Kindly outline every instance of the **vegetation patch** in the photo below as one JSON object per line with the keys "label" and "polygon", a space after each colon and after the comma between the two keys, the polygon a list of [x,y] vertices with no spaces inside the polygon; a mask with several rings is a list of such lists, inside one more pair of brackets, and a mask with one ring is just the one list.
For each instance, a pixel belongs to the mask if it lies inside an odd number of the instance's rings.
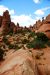
{"label": "vegetation patch", "polygon": [[[41,48],[46,48],[46,45],[49,39],[47,37],[44,33],[36,33],[36,35],[35,34],[33,38],[35,39],[29,43],[27,45],[28,48],[35,48],[35,49],[38,48],[38,49],[41,49]],[[35,37],[36,36],[36,37]]]}
{"label": "vegetation patch", "polygon": [[4,50],[0,48],[0,61],[4,60],[5,51]]}
{"label": "vegetation patch", "polygon": [[22,44],[24,44],[29,43],[29,40],[25,39],[23,41],[22,39]]}

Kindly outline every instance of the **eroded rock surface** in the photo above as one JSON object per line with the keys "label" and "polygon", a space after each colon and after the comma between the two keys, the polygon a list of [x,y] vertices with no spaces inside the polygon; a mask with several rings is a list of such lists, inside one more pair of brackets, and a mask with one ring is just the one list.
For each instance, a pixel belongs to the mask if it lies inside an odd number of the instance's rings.
{"label": "eroded rock surface", "polygon": [[[6,57],[5,61],[2,63],[1,62],[0,69],[0,75],[38,75],[36,74],[37,72],[35,70],[35,61],[34,61],[31,53],[27,50],[21,50],[23,49],[19,50],[15,52],[9,52],[7,56]],[[9,55],[9,53],[10,53],[10,54]]]}

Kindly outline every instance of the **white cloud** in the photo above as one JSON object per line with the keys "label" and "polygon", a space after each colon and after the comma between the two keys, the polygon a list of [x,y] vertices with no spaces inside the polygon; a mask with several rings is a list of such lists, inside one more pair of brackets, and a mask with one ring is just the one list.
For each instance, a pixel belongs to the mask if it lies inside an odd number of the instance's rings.
{"label": "white cloud", "polygon": [[36,10],[35,13],[37,15],[44,15],[45,12],[43,10],[39,9],[40,10]]}
{"label": "white cloud", "polygon": [[[5,10],[8,10],[11,16],[11,20],[12,20],[12,22],[14,22],[15,24],[17,24],[17,21],[20,24],[20,26],[27,26],[28,27],[30,24],[33,25],[33,23],[35,23],[36,20],[35,20],[31,17],[31,15],[26,15],[24,14],[24,15],[19,15],[19,16],[15,14],[15,11],[13,9],[10,9],[7,7],[3,5],[0,5],[0,15],[2,15]],[[27,25],[28,25],[28,26]]]}
{"label": "white cloud", "polygon": [[12,21],[15,22],[16,25],[17,21],[20,25],[21,26],[27,26],[28,27],[30,25],[34,25],[32,24],[36,22],[36,20],[32,19],[33,18],[29,15],[18,15],[20,16],[14,15],[14,16],[10,16],[12,17]]}
{"label": "white cloud", "polygon": [[2,15],[4,11],[8,10],[11,15],[15,13],[15,11],[13,9],[11,10],[3,5],[0,5],[0,15]]}
{"label": "white cloud", "polygon": [[40,0],[32,0],[35,1],[33,2],[37,4],[40,3]]}
{"label": "white cloud", "polygon": [[17,24],[17,21],[20,25],[21,26],[27,26],[28,28],[29,25],[33,25],[37,20],[41,19],[41,18],[45,13],[49,8],[50,10],[50,7],[46,7],[41,9],[36,10],[34,13],[34,20],[31,15],[26,15],[24,14],[20,15],[16,15],[15,11],[13,10],[15,9],[10,9],[7,7],[3,5],[0,5],[0,15],[2,15],[5,10],[8,10],[11,16],[11,20],[16,24]]}
{"label": "white cloud", "polygon": [[35,15],[40,15],[38,16],[43,15],[44,15],[47,10],[50,9],[50,7],[44,7],[46,8],[39,9],[34,12]]}
{"label": "white cloud", "polygon": [[41,17],[37,16],[35,18],[37,22],[40,18],[41,21]]}
{"label": "white cloud", "polygon": [[10,9],[7,7],[3,5],[0,5],[0,15],[2,15],[5,10],[8,10],[11,16],[12,23],[13,21],[16,25],[18,21],[19,25],[20,23],[20,26],[27,26],[28,28],[29,25],[33,25],[37,20],[41,19],[41,15],[44,15],[46,10],[50,9],[50,7],[48,7],[36,10],[34,13],[35,17],[34,16],[34,20],[31,15],[26,15],[24,14],[20,15],[16,15],[14,9]]}

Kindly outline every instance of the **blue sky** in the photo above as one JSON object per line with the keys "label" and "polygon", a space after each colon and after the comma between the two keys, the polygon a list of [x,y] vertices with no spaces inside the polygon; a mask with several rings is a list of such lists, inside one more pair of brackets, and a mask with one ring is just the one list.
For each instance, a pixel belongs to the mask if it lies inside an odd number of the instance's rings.
{"label": "blue sky", "polygon": [[2,15],[2,14],[5,10],[9,10],[11,16],[11,20],[16,24],[18,21],[21,26],[26,26],[33,25],[37,20],[42,18],[44,15],[44,17],[50,13],[50,0],[0,0],[0,15]]}

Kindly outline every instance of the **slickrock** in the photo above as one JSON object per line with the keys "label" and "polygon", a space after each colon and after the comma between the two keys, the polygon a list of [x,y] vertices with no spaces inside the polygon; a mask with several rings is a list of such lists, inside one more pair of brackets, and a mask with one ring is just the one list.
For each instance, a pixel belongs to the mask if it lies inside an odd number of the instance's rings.
{"label": "slickrock", "polygon": [[34,61],[31,53],[27,50],[21,50],[23,49],[16,51],[17,52],[12,52],[12,54],[10,54],[0,66],[0,75],[39,75],[35,73],[37,73],[35,70],[35,61]]}
{"label": "slickrock", "polygon": [[38,53],[39,59],[35,57],[36,61],[34,62],[38,65],[35,66],[38,68],[36,68],[38,72],[38,75],[50,75],[50,48],[47,47],[47,48],[39,50],[32,50],[33,56],[36,56]]}
{"label": "slickrock", "polygon": [[[30,52],[30,50],[25,50],[21,49],[17,51],[15,51],[15,52],[10,50],[7,54],[6,59],[5,57],[5,61],[0,64],[0,75],[50,75],[50,48],[47,48],[43,49],[41,51],[37,50],[33,50],[33,48]],[[40,57],[40,59],[36,59],[36,57],[34,57],[38,54]],[[43,55],[43,53],[44,53],[44,54]]]}

